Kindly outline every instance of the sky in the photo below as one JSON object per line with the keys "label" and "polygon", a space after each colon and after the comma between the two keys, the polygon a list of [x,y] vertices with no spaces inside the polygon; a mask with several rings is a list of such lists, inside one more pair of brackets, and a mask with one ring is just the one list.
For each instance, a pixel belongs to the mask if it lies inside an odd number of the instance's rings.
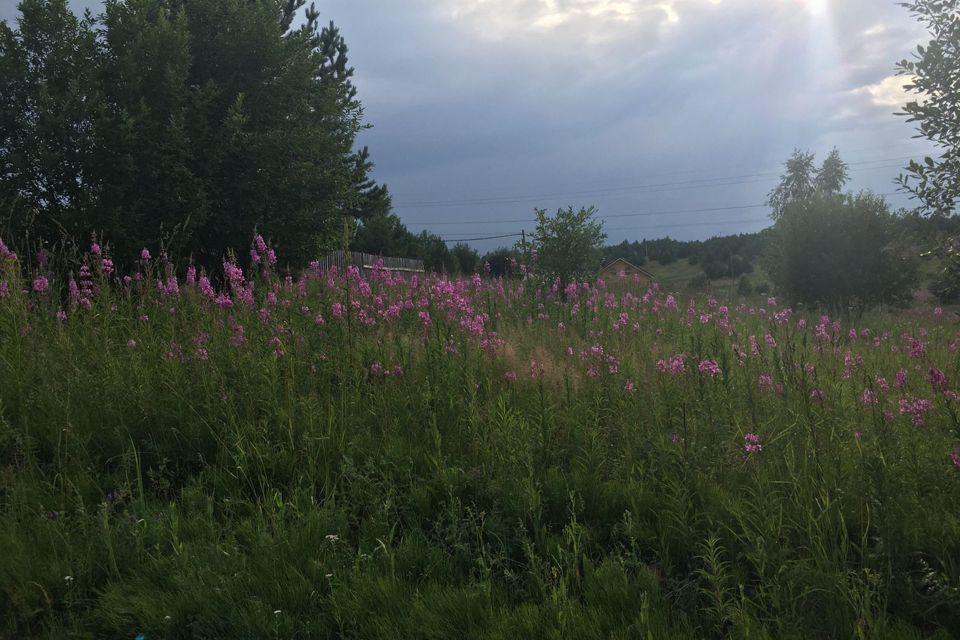
{"label": "sky", "polygon": [[[886,195],[893,208],[912,205],[893,181],[911,157],[919,158],[933,150],[897,112],[907,99],[894,65],[931,38],[906,10],[892,0],[323,0],[316,3],[323,20],[333,20],[345,36],[368,128],[359,141],[370,148],[375,178],[390,187],[396,212],[411,231],[430,230],[451,241],[465,239],[482,251],[512,244],[522,230],[533,231],[533,208],[596,206],[610,243],[662,237],[693,239],[758,230],[770,225],[765,200],[793,149],[811,150],[821,159],[835,146],[850,166],[849,190],[869,189]],[[92,0],[71,0],[75,8],[97,4]],[[12,18],[12,8],[0,8],[0,18]]]}

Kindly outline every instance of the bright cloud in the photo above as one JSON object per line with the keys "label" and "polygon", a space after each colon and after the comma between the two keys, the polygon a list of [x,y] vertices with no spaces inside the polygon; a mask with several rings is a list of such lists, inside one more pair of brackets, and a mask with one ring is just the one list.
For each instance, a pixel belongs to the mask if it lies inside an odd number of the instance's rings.
{"label": "bright cloud", "polygon": [[872,103],[877,106],[890,107],[899,107],[917,98],[916,94],[909,93],[904,89],[904,85],[908,84],[914,79],[910,76],[896,75],[891,75],[876,83],[864,86],[854,90],[854,93],[864,93],[870,97]]}
{"label": "bright cloud", "polygon": [[[614,26],[649,24],[666,25],[680,22],[681,16],[676,0],[445,0],[442,6],[449,17],[486,36],[497,39],[518,33],[529,32],[549,33],[561,27],[576,26],[597,36],[604,29]],[[706,0],[714,5],[720,0]],[[608,40],[594,36],[594,40]]]}

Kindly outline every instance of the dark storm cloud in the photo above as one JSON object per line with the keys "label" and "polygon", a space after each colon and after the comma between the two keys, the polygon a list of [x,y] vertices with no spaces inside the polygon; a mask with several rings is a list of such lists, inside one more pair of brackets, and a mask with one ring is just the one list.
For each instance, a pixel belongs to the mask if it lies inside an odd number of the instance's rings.
{"label": "dark storm cloud", "polygon": [[[853,165],[851,188],[890,192],[903,158],[927,147],[912,138],[912,127],[894,114],[903,98],[893,66],[928,36],[903,8],[888,0],[363,0],[332,0],[318,3],[324,18],[334,19],[346,37],[367,119],[375,127],[361,136],[377,164],[376,177],[390,185],[398,212],[414,232],[426,227],[451,238],[514,232],[530,225],[484,221],[530,218],[533,206],[597,205],[602,214],[614,215],[760,204],[775,181],[780,165],[795,146],[825,153],[835,144]],[[611,241],[668,235],[687,239],[764,227],[764,209],[753,207],[740,210],[611,218],[606,221]],[[477,242],[481,249],[513,240]]]}

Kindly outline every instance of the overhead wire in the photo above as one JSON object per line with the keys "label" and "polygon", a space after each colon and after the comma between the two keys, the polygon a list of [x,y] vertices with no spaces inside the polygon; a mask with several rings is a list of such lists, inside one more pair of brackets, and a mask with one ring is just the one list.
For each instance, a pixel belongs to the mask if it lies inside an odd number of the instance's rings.
{"label": "overhead wire", "polygon": [[[577,191],[490,197],[402,202],[393,205],[394,209],[419,207],[426,208],[449,206],[466,206],[482,204],[512,203],[555,198],[588,195],[599,195],[623,191],[632,191],[650,193],[674,190],[678,188],[689,189],[739,185],[766,181],[780,176],[782,172],[778,171],[757,172],[732,176],[721,176],[678,181],[590,189]],[[847,164],[860,170],[872,170],[897,167],[901,165],[862,166],[886,162],[909,160],[914,156],[904,156],[860,161]],[[427,222],[410,222],[410,224],[431,224]]]}
{"label": "overhead wire", "polygon": [[[681,210],[671,210],[617,214],[598,215],[596,219],[605,220],[603,219],[662,215],[700,213],[738,210],[769,207],[767,203],[754,204]],[[711,226],[727,224],[739,224],[769,220],[769,217],[748,219],[705,221],[649,225],[638,227],[632,226],[607,228],[606,231],[641,231],[649,229],[676,228],[702,226]],[[444,242],[465,242],[523,236],[523,231],[508,233],[475,237],[441,238]],[[502,223],[535,223],[532,218],[498,221]],[[901,194],[901,192],[888,192],[875,195],[882,197]]]}

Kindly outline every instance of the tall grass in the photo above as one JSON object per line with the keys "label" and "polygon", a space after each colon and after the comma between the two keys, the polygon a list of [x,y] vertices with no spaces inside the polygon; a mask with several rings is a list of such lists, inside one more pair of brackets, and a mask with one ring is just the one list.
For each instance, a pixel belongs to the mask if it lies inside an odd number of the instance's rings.
{"label": "tall grass", "polygon": [[272,252],[258,239],[253,275],[228,264],[221,290],[192,270],[186,277],[144,254],[138,272],[119,278],[96,246],[73,286],[0,251],[0,637],[236,638],[948,638],[960,633],[960,467],[958,330],[953,321],[929,310],[871,317],[861,325],[794,313],[770,300],[728,307],[712,298],[679,302],[657,290],[635,291],[630,283],[557,285],[515,281],[308,271],[294,279],[271,273]]}

